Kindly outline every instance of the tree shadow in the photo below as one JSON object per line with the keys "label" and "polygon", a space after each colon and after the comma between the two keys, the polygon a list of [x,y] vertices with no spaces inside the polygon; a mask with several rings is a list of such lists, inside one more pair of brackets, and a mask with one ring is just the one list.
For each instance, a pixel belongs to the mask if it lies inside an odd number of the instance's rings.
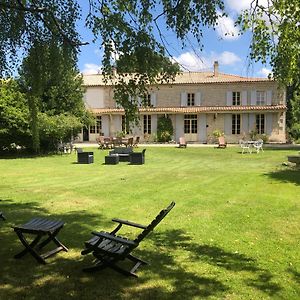
{"label": "tree shadow", "polygon": [[[82,257],[80,252],[83,248],[83,242],[91,237],[90,231],[110,228],[113,227],[110,220],[105,220],[101,214],[91,214],[86,211],[73,211],[55,215],[39,206],[37,202],[18,202],[13,199],[0,199],[0,210],[5,212],[8,219],[0,224],[0,240],[1,244],[0,251],[1,262],[0,289],[0,298],[15,299],[67,299],[71,298],[80,299],[135,299],[139,298],[160,299],[174,299],[191,298],[199,296],[203,298],[211,296],[221,297],[228,288],[219,280],[213,277],[204,276],[198,272],[190,271],[176,261],[176,256],[168,253],[172,246],[173,241],[165,241],[164,251],[153,251],[153,247],[137,249],[136,253],[142,257],[149,260],[152,264],[141,269],[141,275],[138,279],[125,277],[108,268],[101,272],[93,274],[86,274],[81,270],[92,262],[92,255]],[[57,237],[69,248],[68,252],[61,252],[47,259],[47,265],[40,265],[29,253],[17,260],[13,256],[24,248],[11,226],[18,224],[23,224],[33,217],[42,217],[63,220],[66,224]],[[175,236],[170,232],[169,237]]]}
{"label": "tree shadow", "polygon": [[288,272],[292,275],[295,282],[299,284],[300,284],[300,272],[297,271],[292,268],[288,268],[287,271]]}
{"label": "tree shadow", "polygon": [[243,280],[248,285],[266,293],[270,296],[272,296],[283,289],[277,284],[272,282],[273,276],[269,271],[259,267],[256,260],[241,253],[237,253],[229,252],[215,245],[201,245],[192,242],[192,239],[187,236],[183,230],[176,230],[153,234],[152,240],[157,246],[161,246],[167,244],[171,249],[182,248],[189,252],[190,261],[201,261],[232,272],[250,272],[250,276],[255,276],[255,280],[254,278]]}
{"label": "tree shadow", "polygon": [[279,181],[289,183],[287,182],[293,183],[297,185],[300,185],[300,173],[299,169],[293,168],[292,169],[282,170],[264,174],[264,175],[269,177],[272,179]]}

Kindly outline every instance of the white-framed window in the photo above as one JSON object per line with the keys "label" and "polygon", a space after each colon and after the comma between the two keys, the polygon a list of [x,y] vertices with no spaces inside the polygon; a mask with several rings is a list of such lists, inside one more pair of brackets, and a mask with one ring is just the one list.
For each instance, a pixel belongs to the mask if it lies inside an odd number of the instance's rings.
{"label": "white-framed window", "polygon": [[197,115],[190,114],[188,115],[184,115],[184,133],[187,134],[193,133],[197,133]]}
{"label": "white-framed window", "polygon": [[241,115],[239,114],[232,114],[232,134],[240,134],[241,124]]}
{"label": "white-framed window", "polygon": [[122,132],[126,134],[129,134],[129,123],[126,119],[125,115],[122,115]]}
{"label": "white-framed window", "polygon": [[89,133],[93,134],[98,133],[100,133],[102,129],[102,123],[101,116],[96,116],[96,118],[95,125],[90,125],[89,129]]}
{"label": "white-framed window", "polygon": [[266,92],[264,91],[257,91],[256,94],[256,105],[265,105],[266,103]]}
{"label": "white-framed window", "polygon": [[151,115],[144,115],[143,120],[143,130],[144,134],[151,134]]}
{"label": "white-framed window", "polygon": [[187,93],[187,106],[195,106],[195,93]]}
{"label": "white-framed window", "polygon": [[241,105],[241,92],[237,92],[235,91],[233,92],[232,93],[232,105],[237,106]]}
{"label": "white-framed window", "polygon": [[264,134],[265,132],[265,115],[263,114],[256,114],[256,130],[258,134]]}

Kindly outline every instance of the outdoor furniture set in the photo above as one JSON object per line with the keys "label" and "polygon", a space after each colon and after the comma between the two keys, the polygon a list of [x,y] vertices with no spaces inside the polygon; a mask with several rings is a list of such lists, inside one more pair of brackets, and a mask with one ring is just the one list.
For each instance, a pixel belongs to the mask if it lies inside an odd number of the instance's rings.
{"label": "outdoor furniture set", "polygon": [[145,149],[141,152],[133,152],[133,151],[132,147],[126,147],[128,148],[122,147],[118,147],[110,151],[108,156],[105,156],[105,164],[117,164],[120,162],[130,162],[130,164],[144,164],[145,162],[145,153],[146,149]]}
{"label": "outdoor furniture set", "polygon": [[[109,267],[125,275],[137,277],[136,270],[142,265],[147,263],[131,254],[134,249],[138,247],[140,243],[162,220],[171,210],[175,206],[175,202],[171,202],[169,206],[165,209],[161,210],[154,220],[148,225],[143,225],[130,221],[119,219],[114,219],[111,221],[118,223],[115,229],[110,232],[100,231],[92,231],[93,237],[84,243],[86,248],[80,253],[84,255],[92,253],[96,260],[92,266],[84,268],[83,271],[91,272],[103,269]],[[53,220],[42,218],[33,218],[23,225],[13,226],[13,228],[25,248],[13,257],[18,259],[29,253],[41,264],[46,264],[45,259],[61,251],[67,252],[68,248],[58,240],[57,235],[63,227],[65,223],[62,221]],[[144,230],[134,239],[129,239],[123,236],[117,234],[123,225],[126,225]],[[120,267],[117,263],[126,259],[131,260],[134,264],[132,268],[128,271]],[[52,241],[57,247],[41,255],[41,250]]]}
{"label": "outdoor furniture set", "polygon": [[139,145],[140,138],[139,136],[134,139],[133,137],[126,138],[118,137],[110,137],[100,136],[96,138],[96,140],[99,146],[99,149],[113,149],[117,147],[123,146],[128,147],[137,147],[138,143]]}
{"label": "outdoor furniture set", "polygon": [[245,150],[251,154],[253,150],[257,150],[256,151],[258,154],[261,150],[263,153],[263,140],[260,139],[256,141],[249,141],[241,140],[240,139],[239,144],[242,150],[242,153],[243,155]]}

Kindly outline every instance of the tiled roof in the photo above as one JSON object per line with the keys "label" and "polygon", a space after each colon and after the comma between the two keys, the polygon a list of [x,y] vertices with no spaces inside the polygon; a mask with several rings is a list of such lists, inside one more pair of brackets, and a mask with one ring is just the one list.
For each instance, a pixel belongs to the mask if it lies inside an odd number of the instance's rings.
{"label": "tiled roof", "polygon": [[[186,113],[207,113],[230,112],[256,112],[267,111],[271,112],[276,111],[286,111],[286,105],[272,105],[270,106],[204,106],[182,107],[159,107],[151,108],[153,107],[145,108],[141,108],[138,110],[142,113]],[[91,109],[93,113],[98,114],[119,114],[124,113],[124,109],[114,108],[99,108],[95,109]]]}
{"label": "tiled roof", "polygon": [[[175,81],[168,84],[196,84],[219,83],[238,83],[263,82],[274,81],[266,78],[246,77],[242,77],[242,76],[219,73],[215,77],[213,72],[185,72],[176,76]],[[112,85],[112,82],[105,84],[103,80],[103,75],[99,74],[93,75],[83,75],[84,86],[95,86]]]}

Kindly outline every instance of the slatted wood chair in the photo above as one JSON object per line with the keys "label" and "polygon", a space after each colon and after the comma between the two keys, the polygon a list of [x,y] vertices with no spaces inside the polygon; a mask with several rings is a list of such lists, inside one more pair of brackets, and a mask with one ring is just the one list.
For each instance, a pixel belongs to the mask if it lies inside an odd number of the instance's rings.
{"label": "slatted wood chair", "polygon": [[218,139],[218,146],[215,148],[219,148],[224,149],[227,147],[227,141],[226,143],[225,138],[224,136],[220,136]]}
{"label": "slatted wood chair", "polygon": [[180,137],[179,139],[179,143],[178,148],[186,148],[187,146],[187,145],[186,141],[184,137]]}
{"label": "slatted wood chair", "polygon": [[[83,256],[91,252],[96,259],[95,264],[89,267],[84,268],[83,271],[90,272],[98,271],[109,267],[124,275],[138,277],[135,271],[141,266],[148,263],[132,255],[131,252],[138,247],[140,243],[162,220],[170,211],[175,206],[175,202],[171,202],[167,208],[162,210],[150,224],[146,226],[125,220],[117,219],[113,219],[111,220],[118,223],[117,227],[112,232],[91,232],[94,236],[85,243],[85,248],[81,253]],[[144,230],[133,240],[131,240],[125,237],[117,235],[117,233],[123,225],[130,226]],[[131,260],[134,264],[130,271],[121,268],[117,263],[126,259]]]}

